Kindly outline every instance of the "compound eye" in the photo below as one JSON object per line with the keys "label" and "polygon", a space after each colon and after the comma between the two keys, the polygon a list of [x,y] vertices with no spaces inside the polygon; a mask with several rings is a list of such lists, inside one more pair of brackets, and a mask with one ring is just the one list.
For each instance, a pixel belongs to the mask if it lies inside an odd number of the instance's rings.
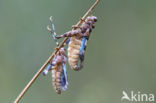
{"label": "compound eye", "polygon": [[94,22],[97,22],[97,18],[94,18]]}

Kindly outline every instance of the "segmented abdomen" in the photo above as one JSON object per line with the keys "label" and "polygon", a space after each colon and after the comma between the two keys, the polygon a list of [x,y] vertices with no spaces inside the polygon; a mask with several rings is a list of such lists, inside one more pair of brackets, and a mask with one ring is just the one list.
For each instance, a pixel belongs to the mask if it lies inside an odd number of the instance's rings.
{"label": "segmented abdomen", "polygon": [[52,70],[52,80],[54,88],[58,94],[61,94],[61,90],[66,90],[67,88],[68,83],[67,80],[66,71],[62,68],[64,68],[64,64],[61,64],[54,66]]}
{"label": "segmented abdomen", "polygon": [[70,40],[68,47],[68,60],[69,64],[73,70],[80,70],[82,67],[78,65],[80,52],[81,43],[81,39],[77,39],[76,37],[71,37]]}

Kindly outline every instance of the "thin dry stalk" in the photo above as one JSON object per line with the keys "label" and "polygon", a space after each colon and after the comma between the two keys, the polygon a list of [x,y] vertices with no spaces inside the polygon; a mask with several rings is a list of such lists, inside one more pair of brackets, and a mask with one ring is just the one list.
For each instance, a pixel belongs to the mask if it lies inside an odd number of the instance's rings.
{"label": "thin dry stalk", "polygon": [[[59,48],[56,48],[52,54],[48,59],[42,66],[38,71],[29,82],[21,92],[14,102],[14,103],[18,103],[24,95],[35,81],[44,69],[48,64],[54,57],[55,55],[64,44],[67,40],[68,38],[67,36],[63,41],[58,47]],[[86,13],[76,25],[76,27],[80,26],[89,14],[95,7],[100,1],[101,0],[96,0],[96,1]],[[76,29],[75,27],[74,29]]]}

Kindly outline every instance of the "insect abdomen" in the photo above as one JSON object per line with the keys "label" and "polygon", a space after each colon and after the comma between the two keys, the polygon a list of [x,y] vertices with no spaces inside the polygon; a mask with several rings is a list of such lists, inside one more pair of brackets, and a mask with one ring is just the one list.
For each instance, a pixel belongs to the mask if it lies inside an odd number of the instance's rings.
{"label": "insect abdomen", "polygon": [[80,54],[81,40],[80,40],[75,37],[71,37],[70,40],[69,44],[68,47],[69,45],[68,50],[68,60],[69,64],[73,70],[79,70],[83,67],[78,66],[79,56]]}
{"label": "insect abdomen", "polygon": [[52,72],[52,80],[54,88],[58,94],[61,94],[61,90],[64,90],[64,92],[67,88],[68,83],[66,73],[65,75],[66,72],[63,67],[63,64],[59,64],[61,65],[57,65],[53,67]]}
{"label": "insect abdomen", "polygon": [[54,88],[58,94],[61,94],[60,81],[60,79],[62,71],[60,68],[62,67],[57,65],[53,67],[52,74],[52,80]]}

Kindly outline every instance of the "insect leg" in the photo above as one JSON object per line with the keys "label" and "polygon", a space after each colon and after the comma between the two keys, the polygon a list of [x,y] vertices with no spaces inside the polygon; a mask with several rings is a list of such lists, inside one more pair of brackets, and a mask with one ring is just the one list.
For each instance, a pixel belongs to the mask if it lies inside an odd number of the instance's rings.
{"label": "insect leg", "polygon": [[81,33],[81,30],[77,29],[78,30],[73,30],[65,33],[59,36],[56,36],[56,39],[59,39],[65,37],[71,37]]}

